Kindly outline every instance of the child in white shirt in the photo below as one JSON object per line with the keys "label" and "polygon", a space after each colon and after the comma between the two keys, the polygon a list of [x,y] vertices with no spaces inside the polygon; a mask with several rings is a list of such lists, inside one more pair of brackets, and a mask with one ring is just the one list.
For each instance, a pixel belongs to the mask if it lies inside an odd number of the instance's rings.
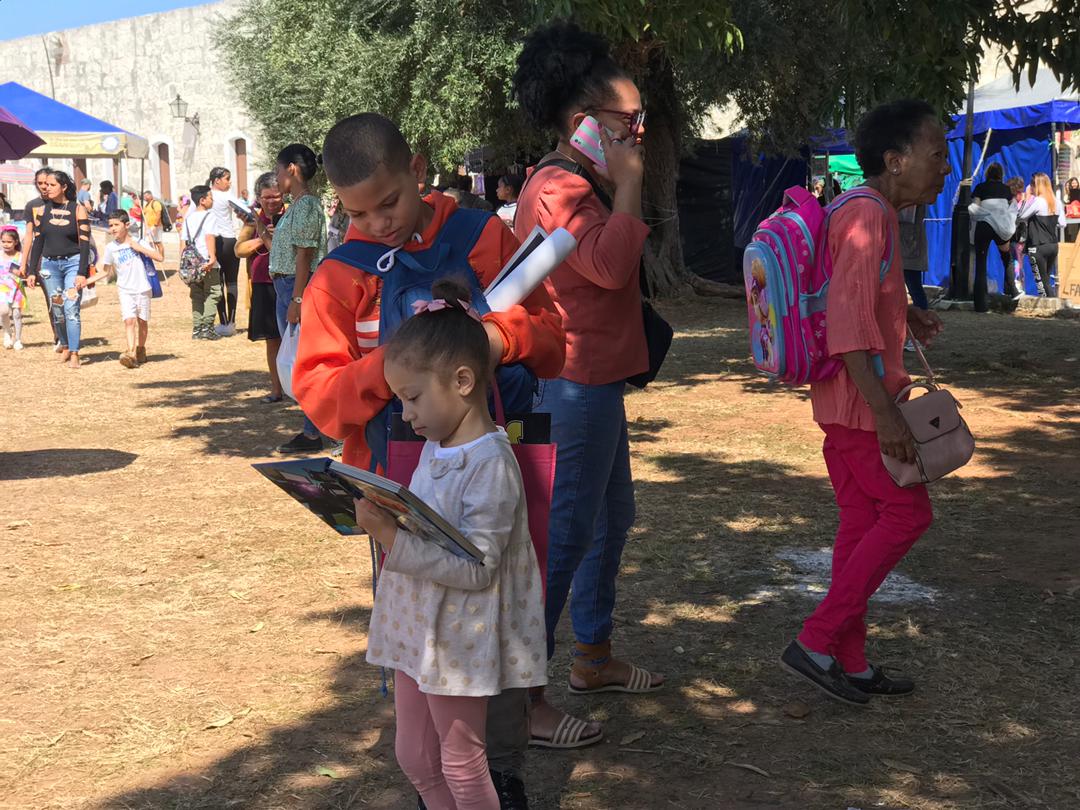
{"label": "child in white shirt", "polygon": [[163,261],[164,257],[161,251],[147,241],[135,239],[129,229],[129,215],[122,209],[109,214],[108,225],[113,241],[107,244],[103,256],[105,272],[116,275],[122,317],[125,327],[127,349],[120,354],[119,362],[127,368],[136,368],[147,360],[146,348],[151,304],[151,286],[148,276],[148,269],[141,257],[145,256],[156,262]]}
{"label": "child in white shirt", "polygon": [[453,525],[483,554],[483,565],[458,557],[399,528],[389,515],[366,500],[356,501],[357,521],[387,552],[369,628],[367,661],[395,670],[396,748],[398,762],[430,810],[498,810],[500,803],[488,771],[485,747],[488,698],[503,691],[546,684],[546,641],[540,572],[531,540],[521,474],[505,433],[494,426],[487,407],[490,344],[479,318],[466,302],[470,295],[460,282],[443,278],[434,287],[435,302],[418,302],[421,312],[404,323],[386,345],[384,359],[385,380],[403,405],[402,417],[427,441],[409,488]]}

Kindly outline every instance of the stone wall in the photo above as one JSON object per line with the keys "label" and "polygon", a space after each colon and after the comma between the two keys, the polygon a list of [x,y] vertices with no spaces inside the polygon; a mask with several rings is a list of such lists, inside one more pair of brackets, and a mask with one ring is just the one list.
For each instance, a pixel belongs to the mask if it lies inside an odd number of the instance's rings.
{"label": "stone wall", "polygon": [[[158,194],[167,186],[173,201],[194,185],[205,182],[210,167],[222,165],[233,169],[234,190],[240,192],[236,153],[237,139],[247,155],[246,186],[250,189],[261,170],[270,169],[256,125],[240,104],[214,44],[214,32],[238,5],[237,0],[223,0],[203,5],[59,31],[42,36],[34,36],[0,42],[0,82],[15,81],[49,97],[55,84],[55,99],[148,139],[152,147],[145,168],[145,186]],[[188,104],[188,116],[199,115],[200,132],[195,137],[183,120],[173,118],[168,105],[179,94]],[[94,183],[113,178],[112,160],[89,159],[86,173]],[[140,160],[122,160],[122,182],[136,188],[140,185]],[[30,186],[12,186],[14,203],[30,195]],[[52,83],[45,48],[49,49],[53,66]],[[164,172],[161,159],[163,151],[171,171]],[[50,159],[50,164],[65,167],[65,161]],[[59,53],[65,54],[66,62],[56,65]],[[41,160],[24,160],[24,164],[38,166]]]}

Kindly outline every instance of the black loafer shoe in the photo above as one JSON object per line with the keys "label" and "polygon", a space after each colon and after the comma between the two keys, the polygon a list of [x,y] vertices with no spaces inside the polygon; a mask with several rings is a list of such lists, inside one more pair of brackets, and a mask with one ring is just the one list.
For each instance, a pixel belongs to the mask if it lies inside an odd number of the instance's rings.
{"label": "black loafer shoe", "polygon": [[834,661],[827,671],[816,664],[797,642],[793,641],[785,650],[780,659],[780,665],[792,673],[805,679],[829,696],[835,699],[851,705],[864,706],[869,702],[869,696],[853,686],[838,664]]}
{"label": "black loafer shoe", "polygon": [[282,454],[302,454],[322,451],[324,446],[322,438],[318,436],[314,437],[308,437],[302,431],[288,442],[278,447],[277,451]]}
{"label": "black loafer shoe", "polygon": [[892,697],[909,695],[915,690],[914,680],[901,676],[888,676],[883,668],[871,665],[873,675],[869,678],[857,678],[848,676],[847,680],[855,688],[866,695]]}

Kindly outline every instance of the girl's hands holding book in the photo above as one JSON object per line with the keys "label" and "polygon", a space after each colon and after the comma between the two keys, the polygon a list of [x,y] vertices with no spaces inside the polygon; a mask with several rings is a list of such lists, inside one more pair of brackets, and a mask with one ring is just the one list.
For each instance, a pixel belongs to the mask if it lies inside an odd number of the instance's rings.
{"label": "girl's hands holding book", "polygon": [[396,521],[384,510],[365,499],[354,499],[355,516],[358,528],[369,534],[388,554],[392,548],[398,527]]}

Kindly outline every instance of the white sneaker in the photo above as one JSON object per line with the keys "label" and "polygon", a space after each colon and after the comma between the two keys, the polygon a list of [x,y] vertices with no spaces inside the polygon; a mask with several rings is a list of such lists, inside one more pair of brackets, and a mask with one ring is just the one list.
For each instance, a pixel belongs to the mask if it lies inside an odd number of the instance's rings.
{"label": "white sneaker", "polygon": [[14,342],[10,334],[5,333],[4,335],[3,344],[5,349],[11,349]]}
{"label": "white sneaker", "polygon": [[13,346],[14,350],[19,351],[23,350],[24,346],[22,342],[18,340],[15,340]]}
{"label": "white sneaker", "polygon": [[54,347],[54,353],[61,353],[64,348],[62,342],[58,340]]}

